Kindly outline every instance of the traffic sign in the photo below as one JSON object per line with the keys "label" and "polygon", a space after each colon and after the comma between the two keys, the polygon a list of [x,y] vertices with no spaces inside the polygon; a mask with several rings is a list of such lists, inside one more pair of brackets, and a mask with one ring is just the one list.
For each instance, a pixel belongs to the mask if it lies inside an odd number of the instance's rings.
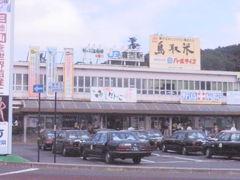
{"label": "traffic sign", "polygon": [[51,92],[55,92],[62,93],[63,91],[63,82],[53,82],[49,84],[49,88]]}
{"label": "traffic sign", "polygon": [[33,92],[36,93],[43,93],[44,92],[44,88],[42,84],[37,84],[33,86]]}

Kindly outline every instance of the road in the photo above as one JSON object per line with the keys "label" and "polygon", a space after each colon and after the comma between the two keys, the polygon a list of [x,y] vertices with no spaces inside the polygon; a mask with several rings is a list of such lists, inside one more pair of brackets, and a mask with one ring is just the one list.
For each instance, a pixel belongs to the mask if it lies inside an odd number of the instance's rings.
{"label": "road", "polygon": [[4,167],[0,167],[0,180],[58,180],[64,180],[68,179],[75,180],[147,180],[204,180],[239,180],[239,174],[237,175],[231,174],[233,175],[215,174],[208,174],[174,173],[171,174],[167,173],[160,173],[156,172],[154,173],[142,172],[138,173],[132,172],[121,172],[105,170],[98,171],[80,170],[64,170],[46,169],[30,168],[26,169],[20,168],[14,168],[6,166],[2,166]]}
{"label": "road", "polygon": [[[225,157],[215,157],[211,159],[206,159],[203,155],[199,154],[193,154],[186,156],[182,155],[172,152],[164,153],[160,151],[154,151],[150,157],[146,157],[142,159],[142,163],[137,166],[144,167],[165,167],[188,168],[227,168],[240,169],[240,158],[236,158],[229,160]],[[37,149],[36,145],[29,145],[13,144],[13,153],[22,157],[32,162],[37,162]],[[100,165],[104,166],[108,166],[102,159],[90,158],[86,161],[80,157],[76,156],[64,157],[61,155],[57,154],[57,163],[76,164]],[[51,151],[44,151],[40,150],[40,162],[53,163],[54,157]],[[132,160],[124,160],[116,159],[114,162],[115,165],[128,166],[136,166],[132,162]]]}

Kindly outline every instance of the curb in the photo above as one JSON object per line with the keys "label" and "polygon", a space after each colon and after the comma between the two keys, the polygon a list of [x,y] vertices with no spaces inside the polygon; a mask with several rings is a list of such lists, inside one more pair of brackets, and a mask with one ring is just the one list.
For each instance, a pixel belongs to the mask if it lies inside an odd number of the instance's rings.
{"label": "curb", "polygon": [[59,170],[64,169],[69,170],[67,169],[76,170],[98,170],[103,171],[103,170],[107,171],[124,172],[128,171],[131,172],[141,172],[168,173],[190,173],[190,174],[194,173],[215,174],[240,174],[240,169],[217,168],[187,168],[167,167],[150,167],[130,166],[125,166],[109,165],[103,166],[105,165],[95,165],[77,164],[49,163],[42,163],[32,162],[22,163],[18,163],[0,162],[0,166],[6,165],[14,167],[34,168],[51,169],[57,169]]}

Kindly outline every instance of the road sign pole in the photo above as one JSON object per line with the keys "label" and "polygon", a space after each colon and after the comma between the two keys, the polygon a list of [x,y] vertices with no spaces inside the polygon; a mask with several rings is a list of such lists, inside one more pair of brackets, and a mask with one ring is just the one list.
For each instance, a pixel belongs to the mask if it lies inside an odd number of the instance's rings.
{"label": "road sign pole", "polygon": [[38,148],[38,161],[36,162],[40,162],[40,108],[41,102],[40,104],[41,100],[41,93],[37,93],[39,94],[38,103],[39,107],[38,105],[38,142],[37,140],[38,144],[37,142]]}
{"label": "road sign pole", "polygon": [[57,107],[57,92],[55,92],[55,102],[54,100],[55,104],[54,117],[54,163],[56,163],[56,128],[57,130],[56,126],[57,128],[56,123],[56,115],[57,111],[56,113]]}

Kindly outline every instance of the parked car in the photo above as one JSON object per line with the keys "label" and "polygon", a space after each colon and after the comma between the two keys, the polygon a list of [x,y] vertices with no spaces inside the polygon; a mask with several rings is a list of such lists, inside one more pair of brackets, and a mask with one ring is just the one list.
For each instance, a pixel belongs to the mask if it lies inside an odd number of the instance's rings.
{"label": "parked car", "polygon": [[229,159],[233,157],[240,157],[240,131],[224,131],[226,132],[222,132],[220,136],[219,136],[213,141],[207,141],[203,146],[206,153],[206,157],[209,158],[210,158],[214,155],[216,155],[227,156]]}
{"label": "parked car", "polygon": [[172,150],[182,154],[185,155],[186,155],[190,152],[199,152],[197,151],[203,152],[203,144],[206,143],[207,139],[203,132],[202,131],[194,130],[178,130],[180,131],[175,131],[173,135],[172,136],[168,138],[164,138],[162,142],[162,150],[163,152],[167,152],[168,150]]}
{"label": "parked car", "polygon": [[135,164],[137,164],[141,162],[141,158],[152,155],[151,154],[151,147],[149,143],[140,141],[138,137],[134,135],[134,133],[127,131],[99,131],[93,138],[92,140],[84,143],[83,148],[83,159],[86,160],[88,156],[89,157],[99,157],[104,158],[105,162],[108,163],[112,163],[114,159],[119,158],[124,159],[131,158]]}
{"label": "parked car", "polygon": [[150,130],[146,132],[148,132],[148,133],[150,144],[156,148],[157,148],[161,149],[162,145],[163,136],[161,132],[158,130]]}
{"label": "parked car", "polygon": [[56,143],[56,151],[55,148],[53,152],[60,153],[62,153],[63,156],[66,156],[72,154],[76,154],[80,155],[81,153],[81,147],[82,143],[91,139],[91,137],[87,130],[61,130],[57,132]]}
{"label": "parked car", "polygon": [[40,134],[39,141],[39,149],[45,150],[49,149],[51,150],[53,142],[54,136],[54,131],[52,130],[48,130],[47,129],[43,130]]}

